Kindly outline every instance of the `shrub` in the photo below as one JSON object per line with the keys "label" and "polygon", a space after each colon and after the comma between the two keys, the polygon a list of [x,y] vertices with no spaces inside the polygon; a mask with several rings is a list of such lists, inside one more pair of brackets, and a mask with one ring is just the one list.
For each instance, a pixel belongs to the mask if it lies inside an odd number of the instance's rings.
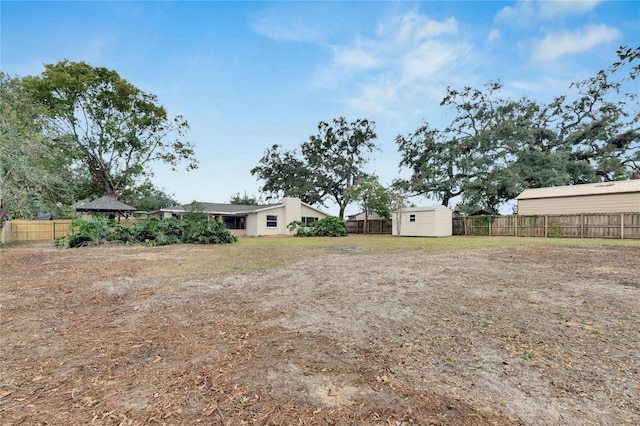
{"label": "shrub", "polygon": [[87,246],[97,246],[105,243],[112,234],[113,233],[112,228],[115,222],[102,218],[96,218],[88,221],[79,219],[72,221],[71,230],[72,234],[68,236],[68,247],[73,248]]}
{"label": "shrub", "polygon": [[55,246],[62,249],[68,243],[69,248],[88,246],[96,246],[109,241],[117,241],[129,244],[167,245],[171,244],[190,243],[213,244],[231,243],[237,241],[237,237],[229,232],[222,221],[194,220],[185,220],[167,219],[161,220],[151,217],[130,226],[125,226],[110,220],[102,218],[94,218],[88,221],[82,220],[77,220],[72,223],[72,235],[56,240]]}
{"label": "shrub", "polygon": [[288,229],[294,233],[294,235],[303,237],[318,236],[338,237],[347,235],[347,229],[346,222],[341,218],[332,216],[328,216],[313,223],[308,224],[298,221],[291,222],[288,226]]}
{"label": "shrub", "polygon": [[183,242],[183,232],[179,221],[173,218],[161,220],[153,217],[149,217],[142,222],[136,223],[131,229],[134,237],[134,241],[138,243],[144,243],[152,245],[162,245],[179,244]]}
{"label": "shrub", "polygon": [[182,239],[184,243],[193,243],[212,244],[231,243],[237,241],[237,237],[230,233],[226,228],[224,224],[221,220],[188,220],[183,222],[183,228],[182,226],[183,235]]}

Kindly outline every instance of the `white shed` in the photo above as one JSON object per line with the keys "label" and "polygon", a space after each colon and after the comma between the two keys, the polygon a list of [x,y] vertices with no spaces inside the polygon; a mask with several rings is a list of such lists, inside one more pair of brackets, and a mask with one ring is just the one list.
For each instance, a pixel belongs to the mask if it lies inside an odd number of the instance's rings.
{"label": "white shed", "polygon": [[431,207],[420,207],[406,208],[392,212],[392,234],[395,236],[411,236],[434,237],[444,237],[452,235],[452,210],[444,206],[435,206]]}

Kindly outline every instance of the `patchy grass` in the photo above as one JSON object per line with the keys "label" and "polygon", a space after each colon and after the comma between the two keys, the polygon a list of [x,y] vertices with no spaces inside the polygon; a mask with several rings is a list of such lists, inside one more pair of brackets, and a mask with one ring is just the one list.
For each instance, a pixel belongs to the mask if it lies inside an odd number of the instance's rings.
{"label": "patchy grass", "polygon": [[640,242],[630,241],[460,237],[438,239],[353,236],[344,238],[246,238],[233,245],[113,246],[67,250],[28,247],[4,250],[1,257],[0,316],[3,326],[3,344],[0,350],[0,416],[3,424],[196,424],[448,424],[504,426],[550,424],[640,424],[638,348]]}
{"label": "patchy grass", "polygon": [[487,248],[532,246],[639,246],[640,241],[633,240],[573,239],[494,237],[465,237],[431,238],[395,237],[388,235],[352,235],[345,237],[312,237],[306,238],[284,237],[241,237],[237,243],[228,245],[207,245],[195,246],[191,245],[173,246],[169,248],[154,248],[158,250],[170,251],[174,253],[156,267],[159,272],[166,275],[211,276],[265,270],[284,266],[305,259],[319,259],[336,251],[347,251],[354,254],[394,254],[416,250],[423,251],[454,251]]}

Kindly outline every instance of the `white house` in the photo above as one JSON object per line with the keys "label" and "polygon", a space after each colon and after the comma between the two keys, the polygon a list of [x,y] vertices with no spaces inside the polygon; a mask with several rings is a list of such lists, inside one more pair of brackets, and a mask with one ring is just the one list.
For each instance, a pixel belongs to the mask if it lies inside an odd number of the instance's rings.
{"label": "white house", "polygon": [[[327,216],[327,214],[303,202],[299,198],[284,197],[280,203],[264,205],[245,205],[210,203],[197,203],[198,210],[206,214],[212,219],[222,219],[226,226],[234,235],[243,236],[286,235],[291,235],[287,227],[292,221],[301,221],[307,223],[312,223]],[[160,209],[150,214],[161,219],[173,217],[180,219],[186,213],[191,211],[193,204],[188,204]]]}
{"label": "white house", "polygon": [[452,210],[444,206],[435,206],[431,207],[415,207],[398,210],[392,213],[392,235],[397,236],[447,237],[452,235]]}

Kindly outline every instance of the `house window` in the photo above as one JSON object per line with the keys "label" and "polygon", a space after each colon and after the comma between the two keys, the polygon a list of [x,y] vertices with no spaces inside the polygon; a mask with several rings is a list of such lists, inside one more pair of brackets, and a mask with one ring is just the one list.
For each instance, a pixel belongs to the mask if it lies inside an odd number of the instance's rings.
{"label": "house window", "polygon": [[416,215],[414,214],[410,214],[409,219],[410,222],[415,222],[416,220]]}
{"label": "house window", "polygon": [[274,228],[278,226],[277,223],[277,215],[267,215],[266,220],[266,226],[269,228]]}
{"label": "house window", "polygon": [[305,225],[308,225],[319,220],[318,217],[302,217],[301,220]]}

